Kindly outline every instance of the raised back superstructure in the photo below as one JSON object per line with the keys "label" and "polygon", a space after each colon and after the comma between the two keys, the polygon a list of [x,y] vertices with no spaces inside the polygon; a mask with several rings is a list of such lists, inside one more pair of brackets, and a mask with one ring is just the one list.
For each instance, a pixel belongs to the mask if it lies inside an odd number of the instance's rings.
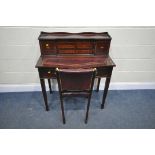
{"label": "raised back superstructure", "polygon": [[110,35],[106,32],[99,33],[91,32],[72,33],[64,32],[51,32],[53,33],[45,32],[41,32],[41,33],[38,39],[39,39],[40,47],[41,51],[41,55],[67,55],[71,54],[82,55],[108,55],[109,53],[109,51],[111,39]]}

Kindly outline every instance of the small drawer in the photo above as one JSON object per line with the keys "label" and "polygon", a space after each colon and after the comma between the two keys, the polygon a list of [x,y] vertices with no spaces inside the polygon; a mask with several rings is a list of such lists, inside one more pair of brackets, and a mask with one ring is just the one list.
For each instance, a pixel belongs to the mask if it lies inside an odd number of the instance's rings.
{"label": "small drawer", "polygon": [[107,54],[109,52],[110,42],[111,41],[97,41],[96,44],[96,53],[99,54]]}
{"label": "small drawer", "polygon": [[111,67],[103,67],[105,68],[100,67],[98,68],[97,69],[96,76],[103,77],[110,77],[112,71]]}
{"label": "small drawer", "polygon": [[55,43],[52,41],[40,41],[40,46],[42,54],[56,54],[56,50]]}
{"label": "small drawer", "polygon": [[41,44],[41,48],[43,48],[45,50],[51,49],[55,49],[55,43],[52,41],[41,41],[40,44]]}
{"label": "small drawer", "polygon": [[75,48],[75,43],[71,42],[57,42],[57,48],[60,49],[64,49]]}
{"label": "small drawer", "polygon": [[54,68],[53,70],[49,69],[39,69],[39,73],[41,78],[56,78],[56,74]]}
{"label": "small drawer", "polygon": [[76,51],[73,49],[69,50],[71,49],[63,49],[65,50],[59,49],[58,52],[60,54],[75,54]]}
{"label": "small drawer", "polygon": [[93,43],[89,41],[80,41],[82,42],[77,42],[76,45],[77,48],[80,49],[92,49],[93,47]]}
{"label": "small drawer", "polygon": [[78,49],[77,51],[76,49],[76,54],[93,54],[94,51],[90,49],[86,50],[88,49],[82,50],[84,49]]}
{"label": "small drawer", "polygon": [[44,50],[43,54],[48,55],[53,55],[57,53],[57,51],[55,50]]}

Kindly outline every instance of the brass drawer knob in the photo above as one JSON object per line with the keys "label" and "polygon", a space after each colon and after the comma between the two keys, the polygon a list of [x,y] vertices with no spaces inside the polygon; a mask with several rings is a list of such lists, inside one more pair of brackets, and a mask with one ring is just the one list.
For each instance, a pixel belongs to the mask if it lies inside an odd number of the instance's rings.
{"label": "brass drawer knob", "polygon": [[48,74],[52,73],[50,72],[52,71],[48,71]]}
{"label": "brass drawer knob", "polygon": [[105,47],[103,46],[99,47],[102,49]]}
{"label": "brass drawer knob", "polygon": [[49,48],[49,44],[45,44],[46,48]]}

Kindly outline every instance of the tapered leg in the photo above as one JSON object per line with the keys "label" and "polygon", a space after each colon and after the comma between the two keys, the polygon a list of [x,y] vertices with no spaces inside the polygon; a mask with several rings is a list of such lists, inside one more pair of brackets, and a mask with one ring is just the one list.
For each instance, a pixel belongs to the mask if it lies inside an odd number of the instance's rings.
{"label": "tapered leg", "polygon": [[52,93],[51,82],[49,78],[48,80],[49,87],[50,95]]}
{"label": "tapered leg", "polygon": [[61,106],[62,116],[63,120],[63,124],[65,124],[66,123],[64,111],[64,108],[62,96],[60,95]]}
{"label": "tapered leg", "polygon": [[50,111],[49,110],[47,99],[47,95],[46,90],[45,83],[44,79],[40,79],[41,86],[42,90],[43,97],[44,99],[46,111]]}
{"label": "tapered leg", "polygon": [[91,95],[89,95],[88,100],[87,108],[85,120],[85,124],[87,124],[88,119],[89,109],[90,105]]}
{"label": "tapered leg", "polygon": [[104,107],[105,101],[107,94],[110,82],[111,77],[107,77],[105,82],[105,86],[103,96],[101,107],[102,110]]}
{"label": "tapered leg", "polygon": [[99,89],[101,78],[98,78],[97,87],[96,91],[97,91],[98,93]]}

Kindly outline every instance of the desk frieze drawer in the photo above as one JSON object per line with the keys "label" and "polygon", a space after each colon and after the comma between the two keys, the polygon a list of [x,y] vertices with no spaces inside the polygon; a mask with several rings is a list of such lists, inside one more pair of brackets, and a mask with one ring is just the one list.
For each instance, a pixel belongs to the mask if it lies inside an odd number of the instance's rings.
{"label": "desk frieze drawer", "polygon": [[55,69],[37,69],[39,70],[39,74],[41,78],[56,78],[56,76]]}
{"label": "desk frieze drawer", "polygon": [[110,77],[111,76],[112,68],[111,67],[107,67],[103,68],[102,67],[98,67],[97,70],[96,76],[99,77]]}

